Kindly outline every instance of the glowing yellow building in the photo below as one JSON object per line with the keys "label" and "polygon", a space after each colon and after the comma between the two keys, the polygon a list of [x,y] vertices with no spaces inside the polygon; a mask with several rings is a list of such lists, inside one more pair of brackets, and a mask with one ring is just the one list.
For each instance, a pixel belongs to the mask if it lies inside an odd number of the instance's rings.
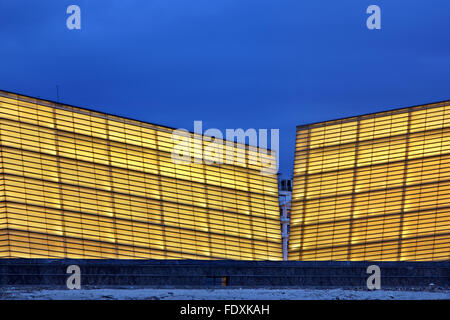
{"label": "glowing yellow building", "polygon": [[[142,259],[217,259],[278,260],[282,258],[277,181],[276,175],[261,174],[262,163],[206,164],[202,163],[176,164],[170,159],[174,144],[172,133],[174,129],[7,92],[0,92],[0,258],[113,258]],[[236,153],[245,151],[247,161],[257,151],[245,145],[231,144]]]}
{"label": "glowing yellow building", "polygon": [[419,106],[300,126],[297,130],[289,251],[288,260],[360,260],[387,261],[450,260],[450,101]]}

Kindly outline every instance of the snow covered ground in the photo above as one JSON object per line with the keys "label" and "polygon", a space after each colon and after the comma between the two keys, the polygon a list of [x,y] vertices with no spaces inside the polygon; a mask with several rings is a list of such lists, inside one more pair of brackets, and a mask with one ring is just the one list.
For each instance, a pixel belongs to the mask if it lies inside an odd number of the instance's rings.
{"label": "snow covered ground", "polygon": [[383,290],[370,291],[366,290],[326,289],[150,289],[93,289],[71,290],[43,290],[28,288],[4,288],[0,290],[0,299],[67,300],[112,300],[116,299],[123,300],[215,300],[339,300],[369,300],[367,299],[398,300],[450,299],[450,290],[417,291]]}

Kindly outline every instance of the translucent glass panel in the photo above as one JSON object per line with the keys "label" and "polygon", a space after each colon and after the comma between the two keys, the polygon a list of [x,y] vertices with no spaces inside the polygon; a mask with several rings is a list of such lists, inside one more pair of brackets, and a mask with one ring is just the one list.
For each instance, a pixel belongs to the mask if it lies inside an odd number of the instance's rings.
{"label": "translucent glass panel", "polygon": [[261,165],[249,161],[249,151],[236,143],[234,153],[244,152],[246,163],[211,165],[200,163],[173,163],[171,156],[173,145],[171,129],[72,107],[46,106],[47,102],[38,100],[31,102],[19,96],[17,99],[0,95],[0,159],[2,163],[0,181],[0,230],[5,231],[3,239],[0,233],[0,253],[10,257],[109,258],[277,260],[281,259],[281,239],[276,175],[261,174]]}
{"label": "translucent glass panel", "polygon": [[402,109],[299,127],[297,132],[289,254],[290,260],[450,260],[450,107],[449,102]]}
{"label": "translucent glass panel", "polygon": [[[167,153],[170,159],[174,147],[177,142],[172,135],[174,129],[109,115],[69,106],[61,106],[37,99],[26,98],[18,96],[14,98],[9,94],[0,92],[0,107],[2,111],[2,119],[13,121],[3,121],[7,126],[20,122],[20,135],[17,139],[23,138],[29,134],[37,134],[32,130],[37,130],[43,149],[55,152],[51,145],[51,140],[49,146],[45,145],[46,138],[50,137],[56,130],[61,137],[61,151],[72,152],[76,147],[78,156],[89,158],[93,156],[89,154],[93,149],[97,152],[102,152],[98,144],[105,139],[112,145],[120,150],[119,154],[124,154],[122,149],[125,144],[129,150],[130,157],[126,157],[127,163],[134,160],[131,165],[142,166],[142,156],[138,155],[145,147]],[[229,149],[230,159],[226,163],[234,166],[257,170],[266,169],[275,161],[275,154],[266,150],[259,152],[257,148],[220,140],[225,145],[223,150]],[[191,157],[206,156],[210,141],[206,139],[195,139],[195,135],[189,134],[192,139],[191,150]],[[87,141],[80,141],[79,136],[88,136]],[[135,155],[138,159],[133,158],[133,150]],[[169,165],[167,169],[174,169]],[[122,163],[125,159],[119,159]],[[276,193],[276,189],[271,190]]]}

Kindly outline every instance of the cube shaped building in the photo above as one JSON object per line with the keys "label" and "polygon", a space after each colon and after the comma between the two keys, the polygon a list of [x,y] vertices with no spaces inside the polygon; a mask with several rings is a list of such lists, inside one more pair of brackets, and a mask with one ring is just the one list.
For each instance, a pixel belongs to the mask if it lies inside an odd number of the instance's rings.
{"label": "cube shaped building", "polygon": [[[82,258],[155,259],[207,259],[278,260],[282,259],[277,180],[276,174],[262,173],[263,162],[259,149],[237,143],[231,143],[232,152],[244,155],[244,160],[230,163],[217,163],[204,161],[174,162],[172,155],[176,141],[173,135],[175,129],[31,97],[0,91],[0,258]],[[266,149],[265,157],[274,160],[274,155]],[[206,140],[199,139],[203,151],[207,146]]]}
{"label": "cube shaped building", "polygon": [[297,131],[288,260],[406,261],[427,261],[450,260],[450,101],[400,109],[299,126]]}

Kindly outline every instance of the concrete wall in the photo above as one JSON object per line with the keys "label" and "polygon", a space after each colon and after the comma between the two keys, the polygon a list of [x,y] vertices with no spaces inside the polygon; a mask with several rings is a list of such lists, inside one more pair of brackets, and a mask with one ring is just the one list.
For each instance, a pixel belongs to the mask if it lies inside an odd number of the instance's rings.
{"label": "concrete wall", "polygon": [[369,276],[366,272],[368,266],[375,264],[381,268],[381,288],[422,288],[431,286],[450,288],[450,262],[308,262],[230,261],[226,260],[216,261],[188,260],[83,260],[63,259],[59,260],[37,259],[0,259],[0,286],[34,286],[58,288],[65,288],[68,276],[66,272],[68,265],[78,265],[81,270],[81,287],[115,288],[126,287],[177,287],[181,288],[210,287],[286,287],[366,288],[366,281]]}

